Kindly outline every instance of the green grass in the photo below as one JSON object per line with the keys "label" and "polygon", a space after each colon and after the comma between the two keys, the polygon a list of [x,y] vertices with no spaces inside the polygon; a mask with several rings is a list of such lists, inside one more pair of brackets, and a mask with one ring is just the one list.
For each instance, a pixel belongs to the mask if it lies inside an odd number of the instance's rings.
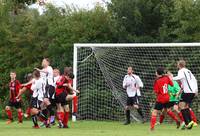
{"label": "green grass", "polygon": [[89,121],[80,121],[73,123],[70,122],[70,128],[68,129],[60,129],[55,126],[51,128],[32,129],[32,122],[30,121],[26,121],[22,124],[17,124],[17,122],[13,122],[13,123],[9,125],[5,125],[5,121],[0,121],[0,136],[199,136],[200,134],[200,128],[196,127],[191,130],[176,130],[175,125],[169,124],[163,124],[159,126],[156,126],[155,131],[151,132],[149,130],[149,123],[144,124],[136,123],[132,123],[131,125],[127,126],[121,125],[123,124],[119,122],[115,122]]}

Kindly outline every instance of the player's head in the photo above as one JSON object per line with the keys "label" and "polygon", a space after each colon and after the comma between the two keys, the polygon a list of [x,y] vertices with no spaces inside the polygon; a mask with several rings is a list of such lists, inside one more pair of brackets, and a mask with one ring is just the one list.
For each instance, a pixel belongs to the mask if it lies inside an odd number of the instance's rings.
{"label": "player's head", "polygon": [[10,76],[11,80],[15,80],[16,78],[16,72],[14,71],[10,71]]}
{"label": "player's head", "polygon": [[33,76],[32,73],[28,73],[26,76],[26,80],[28,81],[32,80]]}
{"label": "player's head", "polygon": [[60,75],[60,70],[58,69],[54,69],[53,72],[53,76],[56,77]]}
{"label": "player's head", "polygon": [[65,67],[64,70],[64,75],[69,75],[69,73],[73,73],[73,71],[72,67]]}
{"label": "player's head", "polygon": [[42,67],[44,67],[44,68],[50,65],[50,60],[48,58],[44,58],[42,61]]}
{"label": "player's head", "polygon": [[133,73],[133,68],[129,66],[127,70],[127,72],[129,75]]}
{"label": "player's head", "polygon": [[186,66],[186,62],[183,60],[179,60],[177,63],[177,67],[180,69],[185,67]]}
{"label": "player's head", "polygon": [[156,72],[156,76],[161,76],[165,75],[165,68],[161,67],[157,68]]}
{"label": "player's head", "polygon": [[37,79],[40,78],[40,72],[38,70],[34,70],[33,73],[33,78]]}
{"label": "player's head", "polygon": [[167,74],[172,81],[173,78],[173,74],[169,71],[168,70]]}

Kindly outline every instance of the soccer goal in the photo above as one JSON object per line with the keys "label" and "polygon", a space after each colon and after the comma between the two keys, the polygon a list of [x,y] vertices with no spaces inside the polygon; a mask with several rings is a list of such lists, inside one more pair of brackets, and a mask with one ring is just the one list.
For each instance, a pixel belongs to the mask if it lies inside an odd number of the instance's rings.
{"label": "soccer goal", "polygon": [[[142,108],[146,118],[149,119],[151,113],[151,109],[154,107],[155,97],[153,90],[153,84],[155,77],[155,71],[157,67],[162,66],[171,71],[174,75],[178,75],[177,74],[176,62],[180,59],[184,59],[187,63],[187,67],[193,72],[199,83],[200,79],[200,43],[156,43],[152,44],[74,44],[74,59],[73,66],[75,77],[74,83],[74,87],[80,90],[78,109],[79,114],[81,119],[104,120],[124,120],[124,108],[126,104],[126,95],[125,91],[122,87],[123,78],[126,74],[127,68],[128,66],[132,66],[136,74],[139,75],[144,84],[144,88],[141,89],[142,95],[140,102],[140,105]],[[200,113],[199,97],[196,97],[193,104],[193,109],[198,117]],[[136,121],[140,121],[140,117],[137,112],[133,110],[131,113],[132,119]]]}

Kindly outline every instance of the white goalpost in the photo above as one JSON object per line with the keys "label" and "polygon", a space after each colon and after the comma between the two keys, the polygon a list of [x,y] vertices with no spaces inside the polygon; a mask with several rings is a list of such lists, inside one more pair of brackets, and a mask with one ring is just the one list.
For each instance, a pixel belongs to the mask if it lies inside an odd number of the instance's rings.
{"label": "white goalpost", "polygon": [[[81,119],[104,120],[124,120],[124,108],[126,104],[126,94],[122,86],[123,77],[126,75],[126,71],[128,66],[132,66],[136,74],[139,75],[144,84],[144,88],[141,90],[142,94],[140,105],[144,113],[146,118],[148,119],[155,102],[155,96],[152,89],[153,83],[155,76],[155,69],[160,66],[162,66],[169,70],[175,75],[177,74],[177,70],[176,65],[177,60],[182,59],[186,60],[188,69],[189,67],[196,77],[199,82],[200,80],[200,43],[136,43],[132,44],[74,44],[74,52],[73,69],[75,77],[73,83],[73,87],[76,89],[80,89],[80,94],[79,98],[78,111]],[[199,96],[194,101],[193,108],[198,117],[200,113]],[[140,121],[141,119],[137,112],[133,110],[131,113],[132,119],[136,121]]]}

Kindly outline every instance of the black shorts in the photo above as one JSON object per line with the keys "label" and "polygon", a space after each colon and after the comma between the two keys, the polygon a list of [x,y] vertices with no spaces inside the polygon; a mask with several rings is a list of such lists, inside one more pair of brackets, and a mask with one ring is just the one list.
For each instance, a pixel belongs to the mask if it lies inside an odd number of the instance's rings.
{"label": "black shorts", "polygon": [[8,106],[13,107],[17,109],[21,108],[22,107],[22,103],[19,101],[20,102],[15,102],[9,101],[8,104]]}
{"label": "black shorts", "polygon": [[51,85],[46,85],[45,89],[46,91],[45,95],[43,96],[46,98],[48,98],[52,106],[56,106],[55,95],[55,87]]}
{"label": "black shorts", "polygon": [[194,93],[182,93],[181,98],[181,102],[184,102],[188,104],[191,104],[193,99],[194,99],[195,95]]}
{"label": "black shorts", "polygon": [[45,98],[54,99],[55,99],[55,87],[51,85],[46,85],[45,90],[46,91],[45,94]]}
{"label": "black shorts", "polygon": [[42,101],[41,101],[36,98],[32,97],[31,100],[31,108],[34,108],[41,109],[41,107]]}
{"label": "black shorts", "polygon": [[139,100],[137,96],[133,96],[135,97],[127,97],[127,106],[139,105],[137,104],[139,104]]}
{"label": "black shorts", "polygon": [[56,96],[56,102],[57,104],[61,103],[62,107],[63,106],[67,105],[66,96],[68,95],[64,92]]}
{"label": "black shorts", "polygon": [[170,103],[169,102],[165,103],[156,102],[154,109],[159,110],[161,110],[165,108],[170,108]]}
{"label": "black shorts", "polygon": [[178,105],[180,103],[177,101],[171,101],[170,103],[169,101],[169,106],[172,107],[175,105]]}

